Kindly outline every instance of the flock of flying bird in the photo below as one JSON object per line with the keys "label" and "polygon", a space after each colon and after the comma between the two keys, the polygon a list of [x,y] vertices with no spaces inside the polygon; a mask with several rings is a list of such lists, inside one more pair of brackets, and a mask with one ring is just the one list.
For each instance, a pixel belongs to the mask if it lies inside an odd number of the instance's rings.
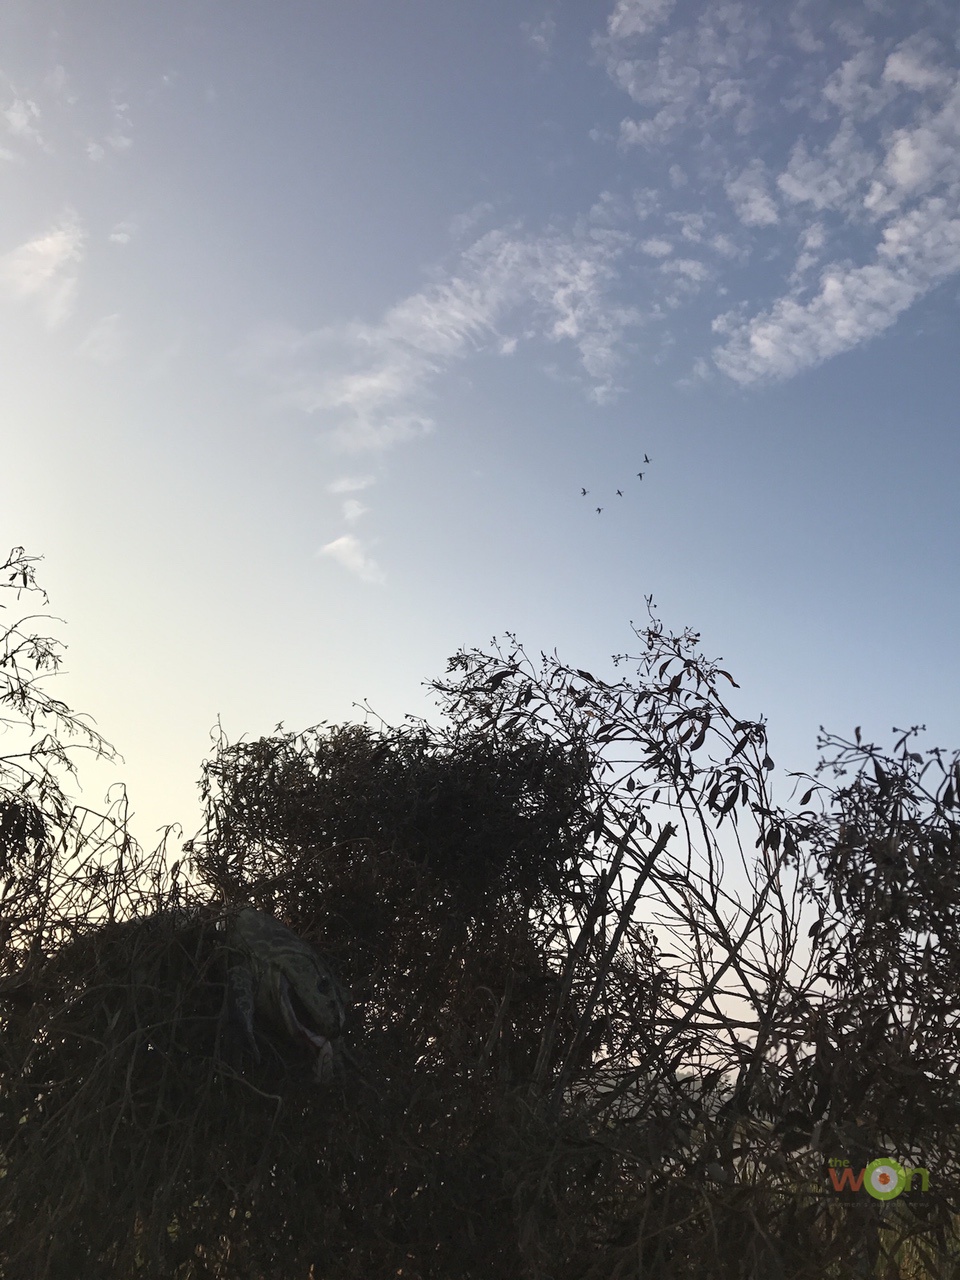
{"label": "flock of flying bird", "polygon": [[[643,461],[645,465],[650,464],[651,460],[645,452]],[[581,487],[581,496],[587,496],[589,492],[585,487]],[[643,480],[644,472],[642,471],[637,473],[637,477],[642,481]],[[624,497],[623,492],[617,488],[616,493],[617,496]],[[596,509],[597,514],[601,513],[603,508],[598,506]]]}

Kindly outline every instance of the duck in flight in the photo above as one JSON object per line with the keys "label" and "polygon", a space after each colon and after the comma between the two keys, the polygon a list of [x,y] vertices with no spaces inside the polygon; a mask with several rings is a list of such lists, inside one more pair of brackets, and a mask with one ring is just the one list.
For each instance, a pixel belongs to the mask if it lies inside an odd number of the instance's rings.
{"label": "duck in flight", "polygon": [[[648,454],[644,453],[643,461],[645,465],[650,464],[651,460]],[[581,486],[581,496],[587,496],[590,491]],[[620,488],[615,491],[616,496],[623,498],[624,494]],[[638,479],[643,480],[645,472],[641,471],[636,474]],[[598,506],[596,509],[596,514],[602,514],[603,508]]]}

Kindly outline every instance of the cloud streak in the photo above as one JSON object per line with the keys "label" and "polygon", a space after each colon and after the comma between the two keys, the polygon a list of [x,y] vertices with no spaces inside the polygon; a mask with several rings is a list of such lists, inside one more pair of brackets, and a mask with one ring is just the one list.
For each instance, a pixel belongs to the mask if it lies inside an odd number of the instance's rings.
{"label": "cloud streak", "polygon": [[434,381],[454,364],[483,349],[510,355],[521,341],[571,345],[593,398],[601,402],[615,395],[625,334],[641,320],[640,311],[615,300],[618,262],[630,242],[626,235],[594,227],[567,234],[557,231],[529,237],[516,228],[490,231],[462,252],[450,275],[394,304],[376,324],[357,321],[307,332],[282,327],[259,333],[242,350],[241,363],[266,377],[273,388],[273,402],[279,407],[321,415],[329,424],[333,443],[345,452],[378,452],[433,430],[434,424],[425,409]]}
{"label": "cloud streak", "polygon": [[347,570],[364,581],[379,584],[385,582],[385,575],[380,567],[365,549],[360,540],[354,534],[346,534],[320,547],[318,555],[334,560]]}
{"label": "cloud streak", "polygon": [[77,292],[79,267],[83,258],[85,235],[75,215],[68,212],[53,226],[0,257],[0,292],[11,299],[29,302],[34,306],[49,329],[54,329],[63,324],[73,311]]}

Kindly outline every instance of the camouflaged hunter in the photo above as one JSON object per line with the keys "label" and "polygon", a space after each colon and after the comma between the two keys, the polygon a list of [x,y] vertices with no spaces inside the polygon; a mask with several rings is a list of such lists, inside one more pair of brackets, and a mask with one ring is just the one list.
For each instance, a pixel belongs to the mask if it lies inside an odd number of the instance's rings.
{"label": "camouflaged hunter", "polygon": [[229,1017],[257,1062],[261,1058],[256,1041],[255,1019],[259,1019],[294,1042],[306,1047],[312,1056],[314,1079],[320,1084],[329,1079],[333,1068],[333,1042],[340,1037],[345,1021],[345,994],[331,970],[311,945],[271,917],[249,907],[241,909],[229,927],[228,945],[232,954],[228,980]]}

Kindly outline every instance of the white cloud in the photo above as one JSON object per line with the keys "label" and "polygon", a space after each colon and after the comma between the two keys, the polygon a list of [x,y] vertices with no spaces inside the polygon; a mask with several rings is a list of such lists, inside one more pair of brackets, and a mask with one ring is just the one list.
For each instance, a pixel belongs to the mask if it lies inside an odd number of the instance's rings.
{"label": "white cloud", "polygon": [[670,14],[674,6],[674,0],[619,0],[607,22],[608,36],[614,40],[627,40],[645,36],[662,24]]}
{"label": "white cloud", "polygon": [[340,328],[330,327],[310,332],[279,328],[259,331],[240,353],[241,362],[253,371],[263,374],[275,389],[275,407],[325,414],[334,419],[331,435],[335,444],[346,452],[378,451],[433,430],[431,419],[404,406],[424,389],[432,362],[424,354],[391,340],[390,333],[355,321]]}
{"label": "white cloud", "polygon": [[935,170],[939,152],[942,159],[949,157],[949,148],[940,148],[934,131],[928,128],[898,130],[886,157],[885,168],[893,185],[910,190],[926,184]]}
{"label": "white cloud", "polygon": [[745,256],[731,237],[725,233],[718,233],[710,239],[709,244],[720,256],[729,259]]}
{"label": "white cloud", "polygon": [[49,329],[56,328],[66,320],[73,309],[77,287],[77,270],[83,256],[84,234],[75,216],[69,212],[57,225],[0,257],[0,291],[9,297],[34,301]]}
{"label": "white cloud", "polygon": [[106,139],[107,144],[119,153],[130,149],[133,145],[131,117],[129,104],[118,100],[114,100],[112,109],[113,119],[113,129]]}
{"label": "white cloud", "polygon": [[819,52],[824,49],[824,42],[816,33],[803,10],[806,6],[798,3],[791,6],[789,16],[790,38],[804,54],[811,54]]}
{"label": "white cloud", "polygon": [[[611,0],[606,26],[593,40],[599,62],[635,108],[619,127],[619,148],[643,147],[645,229],[633,247],[636,256],[663,257],[649,308],[660,318],[708,287],[718,299],[730,294],[732,274],[751,258],[750,296],[765,287],[766,300],[720,319],[714,367],[743,383],[788,376],[873,337],[957,265],[953,222],[946,211],[960,209],[960,83],[954,15],[946,4],[930,2],[908,11],[884,0],[839,7],[822,0],[799,0],[788,6],[750,6],[725,0],[703,0],[691,6]],[[699,246],[696,259],[682,257],[686,242]],[[908,20],[915,30],[902,40]]]}
{"label": "white cloud", "polygon": [[552,52],[556,34],[556,23],[552,16],[548,14],[537,23],[521,22],[520,27],[526,43],[545,61],[549,59]]}
{"label": "white cloud", "polygon": [[342,504],[342,513],[344,518],[348,523],[352,523],[359,519],[362,515],[368,512],[369,508],[358,500],[350,498],[345,500]]}
{"label": "white cloud", "polygon": [[589,220],[599,226],[613,226],[622,225],[630,215],[630,206],[627,200],[622,196],[609,190],[603,190],[592,205],[588,213]]}
{"label": "white cloud", "polygon": [[677,274],[694,283],[701,283],[710,277],[710,272],[704,263],[693,259],[673,259],[663,263],[660,269],[664,272]]}
{"label": "white cloud", "polygon": [[[664,34],[655,49],[637,54],[635,36],[647,33],[666,18],[673,6],[652,2],[618,5],[608,22],[607,34],[593,40],[611,79],[639,105],[654,112],[642,120],[623,120],[620,130],[620,145],[654,148],[665,144],[685,128],[703,130],[721,120],[733,125],[735,133],[746,133],[761,122],[751,84],[771,42],[770,23],[760,11],[754,12],[741,5],[712,0],[698,8],[697,20]],[[749,68],[751,76],[739,74]]]}
{"label": "white cloud", "polygon": [[635,191],[632,197],[633,209],[637,218],[642,221],[648,218],[659,209],[661,202],[661,194],[654,188],[643,188]]}
{"label": "white cloud", "polygon": [[333,494],[351,493],[361,491],[375,484],[375,477],[368,475],[362,476],[346,476],[330,483],[327,487],[327,491]]}
{"label": "white cloud", "polygon": [[125,245],[129,244],[135,234],[137,229],[134,223],[127,221],[121,221],[116,223],[110,232],[108,237],[110,242],[120,245]]}
{"label": "white cloud", "polygon": [[895,92],[892,86],[884,82],[872,83],[877,77],[880,58],[870,41],[854,55],[843,62],[827,80],[823,89],[823,97],[847,119],[867,120],[877,115],[891,100]]}
{"label": "white cloud", "polygon": [[826,241],[826,232],[823,222],[816,221],[805,228],[801,235],[801,244],[803,249],[807,251],[816,251],[822,249]]}
{"label": "white cloud", "polygon": [[623,233],[595,227],[568,234],[552,230],[538,237],[524,236],[516,229],[490,231],[461,254],[455,272],[392,306],[378,323],[353,322],[305,333],[290,329],[261,332],[241,354],[247,366],[266,375],[277,389],[276,404],[334,418],[333,441],[344,450],[380,450],[433,429],[422,408],[433,381],[453,363],[482,348],[509,353],[520,339],[537,337],[546,342],[572,344],[587,377],[594,382],[593,398],[609,397],[616,392],[615,379],[627,328],[640,322],[639,311],[615,302],[610,295],[617,282],[618,262],[632,241]]}
{"label": "white cloud", "polygon": [[902,85],[918,93],[939,89],[949,88],[955,77],[942,67],[931,65],[927,58],[936,55],[937,47],[934,41],[916,37],[903,43],[887,57],[882,75],[884,81]]}
{"label": "white cloud", "polygon": [[661,262],[660,271],[669,282],[669,287],[664,299],[667,307],[673,309],[678,308],[685,299],[699,292],[705,282],[711,278],[710,269],[699,260],[682,258],[672,258]]}
{"label": "white cloud", "polygon": [[756,123],[756,104],[752,95],[748,91],[746,81],[730,78],[718,82],[711,87],[707,96],[707,105],[713,114],[731,117],[737,133],[746,134]]}
{"label": "white cloud", "polygon": [[345,534],[320,548],[318,554],[333,559],[362,580],[374,583],[382,583],[386,580],[384,573],[374,560],[367,552],[358,538],[352,534]]}
{"label": "white cloud", "polygon": [[852,213],[862,206],[862,186],[877,171],[878,159],[862,147],[859,136],[849,121],[845,120],[827,145],[811,156],[803,139],[795,143],[786,169],[778,176],[777,185],[785,197],[795,203],[809,203],[818,211],[834,209]]}
{"label": "white cloud", "polygon": [[960,269],[960,218],[949,217],[955,206],[940,198],[931,198],[917,209],[895,220],[884,231],[875,262],[859,267],[835,265],[824,271],[816,297],[804,303],[798,296],[783,296],[767,311],[742,324],[717,323],[717,331],[729,333],[728,341],[713,352],[717,367],[742,384],[787,377],[872,338],[890,326],[902,312],[940,280]]}
{"label": "white cloud", "polygon": [[15,97],[11,104],[0,112],[6,123],[7,131],[14,137],[42,144],[42,138],[36,123],[40,117],[40,109],[33,100]]}
{"label": "white cloud", "polygon": [[[368,475],[363,476],[344,476],[327,485],[327,491],[334,495],[354,494],[362,491],[375,483],[375,477]],[[349,523],[353,523],[369,511],[369,507],[364,504],[354,497],[346,497],[341,504],[342,517]]]}
{"label": "white cloud", "polygon": [[891,222],[884,229],[878,255],[915,279],[924,290],[960,268],[960,218],[949,216],[958,209],[956,201],[932,196],[914,209]]}
{"label": "white cloud", "polygon": [[799,240],[799,252],[790,278],[793,283],[799,283],[808,272],[821,261],[827,237],[824,224],[820,221],[815,221],[807,226],[801,233]]}
{"label": "white cloud", "polygon": [[619,145],[624,149],[636,146],[655,147],[664,141],[674,127],[682,122],[684,112],[681,104],[674,109],[663,109],[650,119],[639,121],[627,118],[621,121],[619,133]]}
{"label": "white cloud", "polygon": [[741,222],[749,226],[768,226],[778,223],[779,217],[776,206],[770,194],[766,167],[761,160],[755,159],[734,178],[727,180],[725,190]]}
{"label": "white cloud", "polygon": [[864,200],[865,206],[879,217],[898,208],[910,197],[925,193],[938,185],[960,181],[960,76],[955,76],[951,93],[938,111],[927,113],[921,122],[911,127],[898,128],[889,135],[882,168]]}
{"label": "white cloud", "polygon": [[96,363],[103,365],[109,365],[115,363],[122,357],[124,346],[120,323],[119,312],[103,317],[92,329],[78,347],[78,353]]}
{"label": "white cloud", "polygon": [[472,231],[480,222],[491,214],[494,210],[493,204],[489,202],[478,202],[469,210],[454,217],[450,222],[449,231],[452,238],[456,240],[462,239]]}
{"label": "white cloud", "polygon": [[85,145],[86,154],[91,161],[100,162],[106,157],[108,149],[120,154],[129,151],[133,145],[133,131],[129,104],[115,99],[111,105],[112,126],[108,134],[99,140],[88,139]]}
{"label": "white cloud", "polygon": [[919,290],[883,266],[876,265],[824,275],[820,293],[806,305],[791,296],[779,299],[769,311],[754,318],[713,354],[720,370],[741,384],[788,377],[817,364],[881,332],[918,296]]}
{"label": "white cloud", "polygon": [[699,243],[703,240],[708,220],[703,213],[685,212],[687,213],[673,212],[668,215],[669,220],[680,227],[681,237],[690,242]]}

